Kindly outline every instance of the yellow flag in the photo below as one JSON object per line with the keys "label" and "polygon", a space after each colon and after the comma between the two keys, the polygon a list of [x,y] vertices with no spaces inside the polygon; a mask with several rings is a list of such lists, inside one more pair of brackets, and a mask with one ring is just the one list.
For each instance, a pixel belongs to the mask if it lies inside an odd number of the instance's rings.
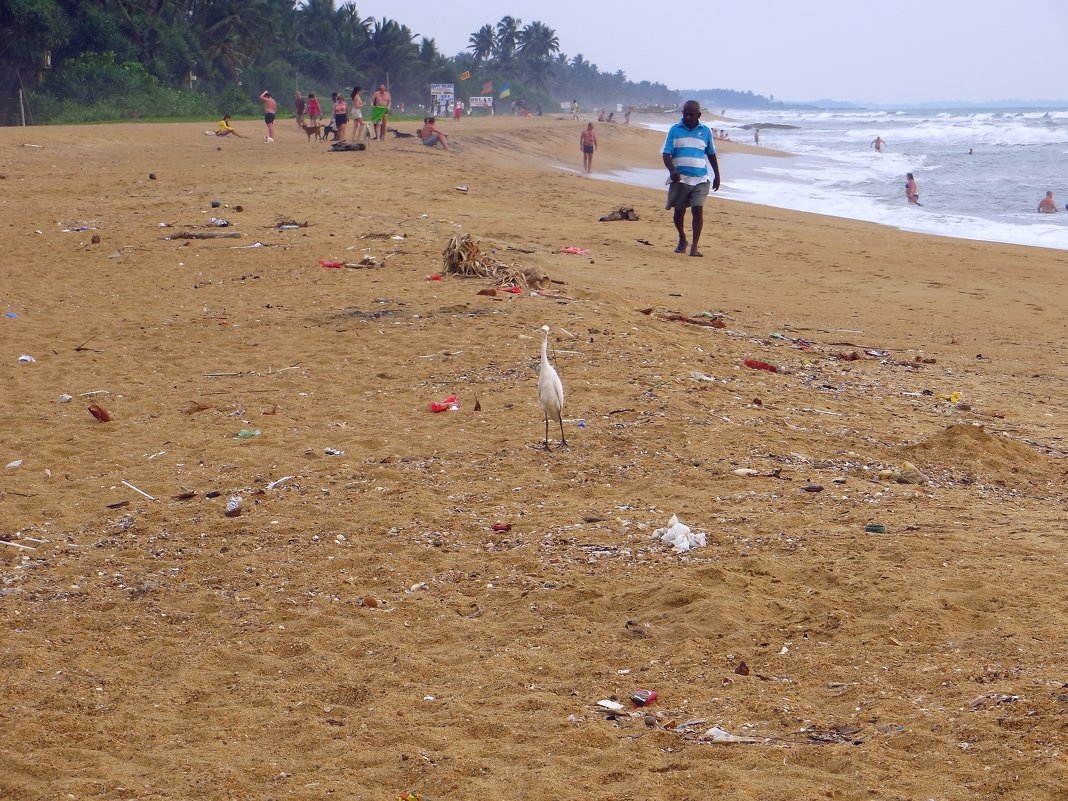
{"label": "yellow flag", "polygon": [[470,77],[470,73],[469,71],[465,71],[460,74],[460,80],[464,81],[469,79]]}

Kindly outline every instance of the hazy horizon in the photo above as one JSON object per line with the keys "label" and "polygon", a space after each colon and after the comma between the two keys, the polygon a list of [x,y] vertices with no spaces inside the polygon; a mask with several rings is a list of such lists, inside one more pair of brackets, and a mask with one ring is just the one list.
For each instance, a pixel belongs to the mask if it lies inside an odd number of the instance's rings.
{"label": "hazy horizon", "polygon": [[900,0],[891,8],[845,0],[822,0],[818,12],[788,0],[695,7],[675,29],[669,22],[635,23],[633,14],[606,0],[589,0],[581,4],[556,0],[515,0],[492,4],[463,0],[448,3],[414,0],[399,7],[388,0],[355,0],[360,16],[396,19],[421,37],[432,38],[446,57],[467,51],[469,36],[484,24],[495,24],[507,14],[526,22],[541,21],[556,32],[562,52],[571,57],[580,54],[604,72],[624,71],[629,80],[663,83],[672,89],[697,86],[745,91],[792,103],[813,102],[813,98],[873,106],[956,102],[980,105],[1016,99],[1022,107],[1043,101],[1056,103],[1066,92],[1060,55],[1068,18],[1068,4],[1061,0],[1039,0],[1010,9],[991,0],[944,0],[936,5],[925,0]]}

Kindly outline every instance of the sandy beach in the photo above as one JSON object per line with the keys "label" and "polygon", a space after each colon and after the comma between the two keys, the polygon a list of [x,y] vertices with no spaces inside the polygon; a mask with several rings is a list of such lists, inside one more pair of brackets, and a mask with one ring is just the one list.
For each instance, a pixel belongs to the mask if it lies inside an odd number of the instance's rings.
{"label": "sandy beach", "polygon": [[[332,153],[283,120],[270,146],[258,121],[234,123],[250,140],[208,138],[213,122],[0,129],[0,315],[0,799],[390,799],[411,791],[436,801],[718,799],[1042,800],[1063,798],[1068,781],[1068,602],[1065,597],[1068,253],[937,238],[710,198],[700,259],[679,255],[663,192],[580,176],[579,122],[547,117],[444,121],[454,153],[391,137],[362,153]],[[541,291],[493,292],[494,280],[439,275],[445,246],[462,233],[504,264],[544,271],[553,282]],[[594,172],[660,166],[661,135],[635,126],[598,125]],[[543,323],[552,327],[549,352],[566,388],[565,447],[545,451],[536,373]],[[708,543],[681,555],[652,536],[675,513]],[[724,185],[731,182],[731,155],[751,145],[720,145]],[[597,221],[620,205],[634,207],[638,221]],[[428,405],[453,394],[459,410],[432,414]],[[629,698],[639,688],[659,695],[640,709]],[[181,234],[240,233],[240,238],[174,239]]]}

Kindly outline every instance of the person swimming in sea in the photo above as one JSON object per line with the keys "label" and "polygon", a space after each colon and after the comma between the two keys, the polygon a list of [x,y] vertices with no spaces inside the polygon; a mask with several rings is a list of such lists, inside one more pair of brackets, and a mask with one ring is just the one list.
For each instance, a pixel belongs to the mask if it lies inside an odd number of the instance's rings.
{"label": "person swimming in sea", "polygon": [[1047,191],[1045,197],[1040,202],[1037,209],[1038,213],[1054,213],[1058,212],[1058,208],[1054,199],[1054,193],[1051,191]]}

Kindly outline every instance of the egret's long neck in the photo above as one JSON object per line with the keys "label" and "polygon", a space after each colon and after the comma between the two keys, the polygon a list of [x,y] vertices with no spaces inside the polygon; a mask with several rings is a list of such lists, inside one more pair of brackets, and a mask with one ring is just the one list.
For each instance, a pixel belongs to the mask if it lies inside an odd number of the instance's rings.
{"label": "egret's long neck", "polygon": [[548,361],[547,352],[547,345],[548,333],[543,331],[543,340],[541,352],[542,362],[545,363]]}

